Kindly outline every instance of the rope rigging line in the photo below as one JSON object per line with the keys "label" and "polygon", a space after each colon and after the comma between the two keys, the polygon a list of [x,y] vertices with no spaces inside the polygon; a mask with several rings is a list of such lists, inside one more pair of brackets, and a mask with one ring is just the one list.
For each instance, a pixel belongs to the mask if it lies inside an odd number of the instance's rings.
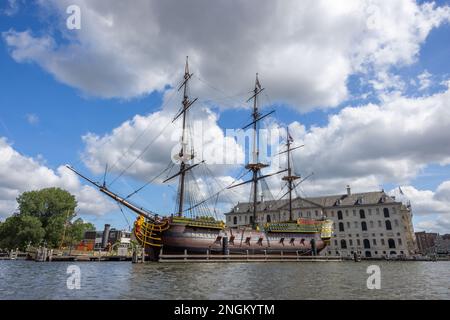
{"label": "rope rigging line", "polygon": [[131,230],[131,226],[125,214],[122,209],[121,205],[117,202],[116,203],[120,210],[123,216],[124,217],[127,224],[129,228],[129,230]]}
{"label": "rope rigging line", "polygon": [[222,90],[214,86],[205,80],[195,75],[193,76],[196,78],[212,89],[224,95],[222,98],[224,100],[229,99],[229,102],[232,102],[238,104],[238,105],[243,104],[243,101],[235,100],[231,98],[234,98],[246,95],[250,93],[252,93],[252,91],[248,92],[244,92],[233,95],[230,95]]}
{"label": "rope rigging line", "polygon": [[136,163],[136,161],[140,159],[147,151],[159,137],[172,123],[170,120],[166,125],[158,134],[154,139],[150,141],[150,142],[142,151],[126,168],[122,170],[118,176],[114,179],[113,180],[109,185],[110,186],[116,181],[130,168]]}
{"label": "rope rigging line", "polygon": [[134,191],[124,198],[125,200],[131,197],[139,192],[147,186],[153,182],[161,176],[167,171],[172,169],[175,164],[172,162],[170,162],[168,166],[159,174],[147,182],[142,186]]}
{"label": "rope rigging line", "polygon": [[[144,130],[135,138],[133,142],[127,149],[122,152],[118,159],[117,159],[109,170],[110,171],[112,171],[116,166],[120,160],[122,160],[126,153],[127,155],[131,148],[135,146],[135,145],[144,135],[150,128],[153,123],[154,122],[149,122]],[[169,104],[169,103],[175,95],[175,91],[173,91],[169,97],[169,99],[165,101],[161,107],[160,106],[161,111],[165,106]]]}
{"label": "rope rigging line", "polygon": [[[249,172],[245,172],[245,173],[238,178],[237,178],[228,186],[223,187],[223,188],[209,197],[200,202],[196,204],[192,207],[186,209],[183,211],[187,211],[195,208],[203,204],[208,201],[217,196],[229,187],[234,184],[237,180],[241,179],[244,175],[248,173]],[[214,175],[211,174],[211,176],[216,182],[219,186],[220,188],[221,186],[220,182],[216,179]],[[212,173],[212,172],[205,164],[205,169]],[[229,199],[231,203],[232,201],[233,203],[232,199]]]}

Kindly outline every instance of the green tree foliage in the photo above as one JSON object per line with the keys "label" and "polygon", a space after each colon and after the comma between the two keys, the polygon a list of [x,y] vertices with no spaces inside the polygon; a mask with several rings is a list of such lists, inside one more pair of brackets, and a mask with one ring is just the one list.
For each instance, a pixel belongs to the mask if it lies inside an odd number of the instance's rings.
{"label": "green tree foliage", "polygon": [[68,222],[65,216],[61,215],[56,215],[48,218],[48,222],[45,228],[45,240],[48,246],[54,248],[61,246],[64,237],[65,228],[67,228]]}
{"label": "green tree foliage", "polygon": [[82,219],[78,218],[70,224],[70,225],[67,229],[67,234],[66,241],[67,245],[74,245],[80,242],[84,237],[84,235],[86,231],[95,230],[95,226],[91,223],[85,223]]}
{"label": "green tree foliage", "polygon": [[35,245],[39,244],[43,240],[45,233],[41,222],[37,217],[29,216],[14,215],[14,216],[7,218],[5,222],[0,225],[0,247],[3,248],[13,249],[18,248],[24,250],[28,244]]}
{"label": "green tree foliage", "polygon": [[75,215],[75,210],[77,203],[75,197],[68,192],[59,188],[48,188],[40,190],[27,192],[22,193],[17,199],[20,215],[27,215],[36,217],[40,219],[45,229],[53,216],[64,216],[67,220],[71,220]]}
{"label": "green tree foliage", "polygon": [[23,249],[31,242],[32,245],[39,245],[45,242],[47,247],[58,248],[61,246],[73,246],[80,242],[84,237],[85,230],[95,230],[94,224],[86,223],[80,218],[74,220],[77,203],[75,197],[68,192],[58,188],[48,188],[43,190],[25,192],[16,199],[19,205],[19,212],[0,224],[0,248],[4,248],[13,249],[18,248]]}

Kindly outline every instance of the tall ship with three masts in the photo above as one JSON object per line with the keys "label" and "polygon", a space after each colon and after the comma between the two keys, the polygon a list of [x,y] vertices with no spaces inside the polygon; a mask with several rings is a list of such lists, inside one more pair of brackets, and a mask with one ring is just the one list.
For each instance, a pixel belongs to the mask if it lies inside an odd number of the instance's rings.
{"label": "tall ship with three masts", "polygon": [[[287,129],[286,150],[279,154],[287,154],[287,168],[277,172],[263,175],[261,171],[269,165],[259,162],[258,137],[257,131],[259,122],[273,112],[263,115],[259,112],[258,103],[258,97],[263,90],[258,79],[257,74],[252,96],[246,102],[253,102],[252,122],[244,128],[252,127],[253,131],[252,157],[245,167],[250,176],[250,180],[228,186],[222,191],[251,183],[250,207],[252,212],[248,226],[235,228],[226,226],[225,222],[212,215],[208,207],[195,214],[193,209],[204,206],[205,200],[200,200],[196,203],[192,203],[192,199],[198,199],[192,195],[189,189],[189,181],[196,180],[188,177],[197,166],[204,165],[204,161],[195,163],[195,154],[193,147],[189,148],[188,137],[188,112],[197,99],[190,100],[188,92],[189,82],[193,75],[189,70],[188,60],[186,59],[184,76],[178,91],[183,92],[182,107],[172,121],[182,121],[181,142],[181,147],[179,152],[175,157],[178,167],[178,171],[162,182],[167,182],[178,177],[178,187],[175,213],[164,216],[142,208],[132,203],[127,197],[123,197],[112,191],[104,184],[100,184],[88,178],[69,166],[68,168],[92,184],[109,197],[138,215],[134,225],[134,235],[137,241],[145,248],[149,258],[156,261],[162,248],[165,253],[177,253],[186,251],[190,253],[204,253],[208,250],[212,254],[216,253],[229,254],[249,253],[253,254],[266,253],[294,253],[304,255],[315,255],[325,248],[332,236],[332,222],[324,218],[318,219],[303,219],[294,220],[292,210],[292,192],[296,186],[295,181],[301,178],[293,172],[291,162],[291,152],[299,147],[292,147],[292,140]],[[288,189],[289,219],[283,222],[269,223],[264,223],[257,221],[258,197],[258,191],[263,180],[271,176],[276,175],[286,173],[281,179],[286,182]],[[186,208],[186,198],[190,198],[190,207]]]}

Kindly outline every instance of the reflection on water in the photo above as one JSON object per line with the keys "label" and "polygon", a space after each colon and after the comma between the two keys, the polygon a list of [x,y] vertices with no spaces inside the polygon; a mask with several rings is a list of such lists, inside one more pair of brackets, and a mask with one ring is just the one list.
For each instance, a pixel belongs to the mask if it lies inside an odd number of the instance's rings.
{"label": "reflection on water", "polygon": [[[40,263],[25,261],[0,261],[0,299],[450,299],[450,262],[364,262],[274,263],[220,263],[160,264],[156,263],[134,264],[127,262],[89,262],[77,263],[81,270],[81,290],[67,290],[66,282],[69,276],[66,272],[69,265],[74,264],[62,262]],[[369,290],[366,286],[367,275],[366,270],[370,264],[378,264],[381,269],[381,290]]]}

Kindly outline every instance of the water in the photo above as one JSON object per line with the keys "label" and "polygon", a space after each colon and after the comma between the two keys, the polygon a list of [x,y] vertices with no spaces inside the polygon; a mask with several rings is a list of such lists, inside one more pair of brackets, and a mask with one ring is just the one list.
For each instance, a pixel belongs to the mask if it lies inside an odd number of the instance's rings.
{"label": "water", "polygon": [[[167,264],[150,263],[146,264],[133,264],[129,262],[89,262],[75,263],[81,269],[81,290],[71,290],[67,289],[67,267],[73,264],[62,262],[40,263],[25,261],[0,261],[0,299],[240,299],[404,299],[450,299],[450,262],[388,262],[382,261],[357,263],[351,262],[285,263],[209,263]],[[381,290],[367,290],[366,282],[369,275],[365,272],[370,264],[378,264],[381,269]]]}

